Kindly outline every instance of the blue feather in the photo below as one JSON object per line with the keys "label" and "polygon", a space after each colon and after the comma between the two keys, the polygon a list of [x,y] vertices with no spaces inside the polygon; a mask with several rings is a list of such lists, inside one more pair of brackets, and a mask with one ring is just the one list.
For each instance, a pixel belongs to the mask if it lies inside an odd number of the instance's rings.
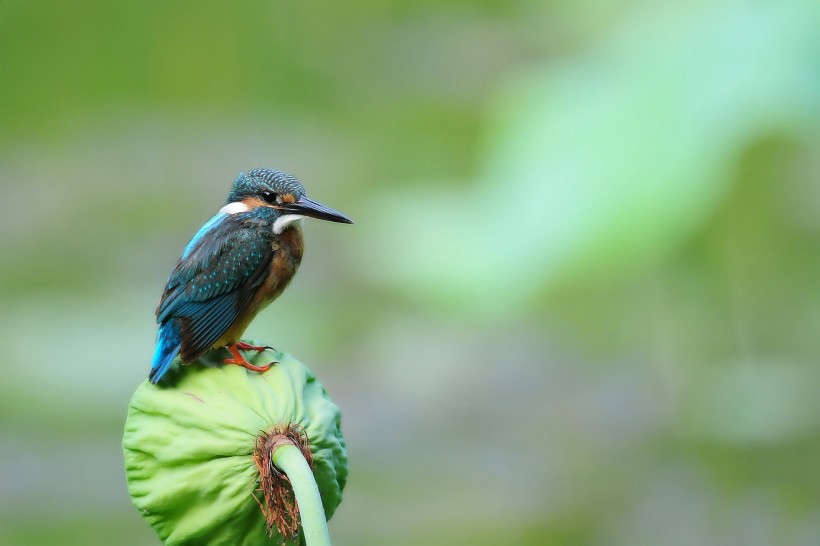
{"label": "blue feather", "polygon": [[179,352],[181,347],[181,340],[180,333],[177,321],[172,320],[162,324],[159,330],[157,343],[154,356],[151,370],[149,376],[150,381],[155,384],[160,380],[167,371]]}
{"label": "blue feather", "polygon": [[210,231],[229,215],[225,214],[227,213],[221,212],[214,216],[200,228],[186,246],[182,254],[182,259],[185,259],[203,238]]}

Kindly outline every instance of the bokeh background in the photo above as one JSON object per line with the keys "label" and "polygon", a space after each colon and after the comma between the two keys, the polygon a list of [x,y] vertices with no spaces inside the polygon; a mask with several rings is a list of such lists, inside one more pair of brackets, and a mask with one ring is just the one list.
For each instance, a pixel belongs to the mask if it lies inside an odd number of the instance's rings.
{"label": "bokeh background", "polygon": [[0,545],[150,545],[159,543],[127,498],[119,444],[128,398],[147,373],[155,334],[154,311],[163,283],[190,235],[221,206],[238,171],[259,166],[274,166],[300,176],[313,197],[354,217],[355,226],[306,223],[307,251],[300,274],[283,297],[256,320],[248,333],[308,362],[342,409],[352,465],[345,501],[330,524],[338,545],[810,545],[820,543],[820,9],[815,0],[703,1],[360,1],[138,2],[6,0],[0,2],[0,337],[5,357],[0,382]]}

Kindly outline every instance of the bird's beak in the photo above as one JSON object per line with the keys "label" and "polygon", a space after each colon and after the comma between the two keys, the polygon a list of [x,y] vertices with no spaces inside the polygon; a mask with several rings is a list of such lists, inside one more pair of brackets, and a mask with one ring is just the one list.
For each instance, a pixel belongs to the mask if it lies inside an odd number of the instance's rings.
{"label": "bird's beak", "polygon": [[352,220],[343,214],[337,211],[310,199],[303,195],[296,203],[288,204],[281,207],[284,211],[293,214],[298,214],[314,218],[340,223],[353,224]]}

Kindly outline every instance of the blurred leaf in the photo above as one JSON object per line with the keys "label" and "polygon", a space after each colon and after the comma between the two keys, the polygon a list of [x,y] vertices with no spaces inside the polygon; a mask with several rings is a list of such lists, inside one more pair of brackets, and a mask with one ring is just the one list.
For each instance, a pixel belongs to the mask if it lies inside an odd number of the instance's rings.
{"label": "blurred leaf", "polygon": [[818,82],[817,60],[811,57],[814,33],[810,25],[801,22],[801,11],[774,4],[760,8],[710,4],[636,15],[612,35],[570,60],[540,64],[518,78],[499,96],[485,160],[471,190],[445,191],[433,186],[418,192],[391,193],[380,197],[380,205],[396,209],[386,223],[387,232],[374,233],[374,244],[397,258],[373,274],[414,297],[488,315],[506,314],[527,306],[537,293],[563,284],[605,280],[631,274],[670,255],[708,219],[729,190],[738,159],[746,146],[773,130],[805,138],[820,116],[817,99],[806,84]]}
{"label": "blurred leaf", "polygon": [[691,415],[689,421],[694,434],[721,443],[742,445],[769,444],[798,439],[812,435],[820,422],[820,407],[816,395],[816,372],[803,366],[789,363],[757,362],[742,362],[716,371],[711,375],[702,377],[694,397],[696,401],[688,408]]}

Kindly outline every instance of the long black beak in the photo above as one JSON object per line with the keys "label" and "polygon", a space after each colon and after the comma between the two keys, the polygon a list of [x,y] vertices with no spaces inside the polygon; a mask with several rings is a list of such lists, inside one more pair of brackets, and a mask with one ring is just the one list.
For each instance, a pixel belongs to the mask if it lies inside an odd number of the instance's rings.
{"label": "long black beak", "polygon": [[352,220],[343,214],[337,211],[310,199],[303,195],[296,203],[284,205],[282,209],[289,213],[302,215],[319,219],[340,223],[353,224]]}

